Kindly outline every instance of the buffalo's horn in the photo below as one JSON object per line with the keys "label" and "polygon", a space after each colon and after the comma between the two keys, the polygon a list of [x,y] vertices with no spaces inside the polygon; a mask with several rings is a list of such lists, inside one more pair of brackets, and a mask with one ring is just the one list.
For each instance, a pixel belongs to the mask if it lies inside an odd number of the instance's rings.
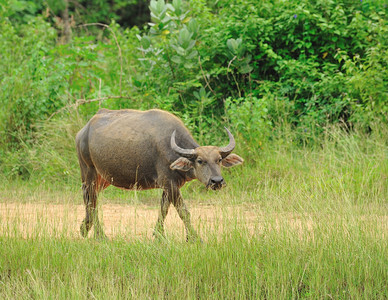
{"label": "buffalo's horn", "polygon": [[230,154],[234,149],[236,144],[235,141],[235,140],[231,132],[225,127],[224,127],[228,134],[229,138],[229,143],[228,145],[224,147],[220,147],[220,151],[219,149],[222,158],[224,158]]}
{"label": "buffalo's horn", "polygon": [[171,147],[175,152],[184,157],[188,158],[192,158],[196,156],[196,154],[194,149],[184,149],[180,147],[177,145],[175,140],[176,130],[173,131],[171,138]]}

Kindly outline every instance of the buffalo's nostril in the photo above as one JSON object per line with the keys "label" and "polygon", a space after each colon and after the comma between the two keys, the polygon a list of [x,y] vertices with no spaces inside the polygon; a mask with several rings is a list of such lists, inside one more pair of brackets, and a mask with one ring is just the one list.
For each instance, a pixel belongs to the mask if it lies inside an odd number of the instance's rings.
{"label": "buffalo's nostril", "polygon": [[211,177],[207,186],[214,190],[217,190],[222,188],[225,184],[223,177],[219,176],[213,176],[215,177]]}
{"label": "buffalo's nostril", "polygon": [[210,181],[211,184],[220,184],[224,182],[224,181],[223,177],[219,176],[215,176],[211,178]]}

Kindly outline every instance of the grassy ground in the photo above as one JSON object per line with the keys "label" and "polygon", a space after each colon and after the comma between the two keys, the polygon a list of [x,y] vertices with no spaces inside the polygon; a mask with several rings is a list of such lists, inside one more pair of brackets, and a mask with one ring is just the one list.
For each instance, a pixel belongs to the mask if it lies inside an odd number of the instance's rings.
{"label": "grassy ground", "polygon": [[5,299],[23,298],[44,299],[58,298],[62,299],[167,298],[177,299],[206,298],[228,299],[233,298],[255,299],[262,298],[278,299],[297,298],[322,298],[347,299],[352,298],[387,299],[388,261],[387,216],[369,214],[363,215],[351,212],[334,214],[320,213],[295,215],[291,219],[287,213],[265,214],[256,208],[252,208],[258,213],[256,226],[247,226],[243,217],[233,213],[216,221],[213,225],[222,227],[222,231],[204,226],[200,232],[205,239],[205,243],[185,243],[182,237],[170,232],[166,241],[155,241],[147,237],[134,238],[119,234],[107,241],[97,241],[92,238],[80,239],[75,231],[69,236],[66,229],[54,235],[45,227],[44,216],[38,216],[43,227],[38,227],[26,238],[9,226],[7,234],[0,237],[0,298]]}
{"label": "grassy ground", "polygon": [[[123,232],[113,236],[107,241],[79,238],[78,230],[68,226],[53,234],[49,227],[56,222],[50,214],[38,213],[33,217],[42,223],[26,237],[15,224],[4,217],[0,220],[2,233],[0,237],[0,298],[73,299],[97,298],[102,299],[126,298],[211,299],[288,299],[293,298],[322,299],[388,299],[388,154],[386,144],[383,140],[342,135],[338,132],[328,137],[321,148],[297,150],[284,145],[260,151],[255,161],[248,159],[243,167],[224,171],[229,187],[219,192],[206,191],[198,182],[189,183],[182,192],[194,212],[201,212],[198,208],[205,205],[219,212],[217,217],[194,223],[204,237],[205,243],[185,243],[182,235],[168,230],[168,240],[155,241],[147,235],[135,237]],[[75,183],[68,186],[26,184],[7,182],[0,188],[0,203],[39,204],[43,205],[62,204],[82,204],[80,186]],[[100,203],[148,207],[155,211],[161,191],[123,192],[109,187],[101,196]],[[151,227],[156,219],[149,222]]]}

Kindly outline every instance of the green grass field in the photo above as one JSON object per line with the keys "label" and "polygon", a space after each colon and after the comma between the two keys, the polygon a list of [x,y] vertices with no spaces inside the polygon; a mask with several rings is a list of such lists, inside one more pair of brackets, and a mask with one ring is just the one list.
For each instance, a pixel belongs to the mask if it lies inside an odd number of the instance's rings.
{"label": "green grass field", "polygon": [[[69,212],[68,218],[58,220],[48,209],[37,210],[26,217],[28,205],[52,206],[65,204],[70,207],[82,205],[81,191],[76,183],[67,186],[3,181],[0,192],[1,215],[0,222],[0,299],[195,299],[388,299],[388,155],[386,143],[382,140],[343,135],[328,137],[321,148],[297,150],[281,145],[260,151],[255,162],[248,159],[243,167],[224,171],[228,187],[219,192],[207,191],[197,182],[189,183],[182,192],[193,213],[194,224],[204,239],[204,243],[185,243],[181,227],[167,228],[167,240],[155,241],[148,235],[132,235],[130,230],[118,232],[107,241],[80,238],[77,225]],[[124,208],[128,206],[156,211],[161,191],[124,192],[110,187],[100,197],[100,205],[114,204]],[[138,225],[154,226],[157,218],[137,217]],[[202,207],[215,212],[212,218],[204,216],[198,220]],[[11,204],[19,207],[13,218],[9,218],[10,210],[5,208]]]}

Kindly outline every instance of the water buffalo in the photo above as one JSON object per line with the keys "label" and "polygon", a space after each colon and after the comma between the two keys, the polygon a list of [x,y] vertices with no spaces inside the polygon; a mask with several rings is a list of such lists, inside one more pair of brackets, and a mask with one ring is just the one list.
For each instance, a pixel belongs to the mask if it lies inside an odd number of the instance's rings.
{"label": "water buffalo", "polygon": [[180,194],[180,189],[186,182],[197,179],[209,188],[217,190],[226,184],[221,174],[221,166],[230,167],[243,163],[243,159],[239,156],[231,153],[235,147],[235,141],[232,134],[225,128],[229,137],[229,143],[226,147],[206,146],[199,146],[181,120],[169,112],[155,109],[144,111],[126,109],[120,110],[100,109],[78,133],[76,137],[76,145],[81,172],[83,197],[86,208],[86,216],[81,225],[80,229],[82,236],[86,236],[94,222],[96,236],[101,238],[105,236],[99,221],[96,206],[97,194],[110,185],[124,189],[148,189],[159,188],[163,189],[160,212],[154,232],[155,236],[164,236],[164,221],[171,203],[174,205],[186,228],[187,239],[197,239],[198,237],[190,222],[190,214]]}

